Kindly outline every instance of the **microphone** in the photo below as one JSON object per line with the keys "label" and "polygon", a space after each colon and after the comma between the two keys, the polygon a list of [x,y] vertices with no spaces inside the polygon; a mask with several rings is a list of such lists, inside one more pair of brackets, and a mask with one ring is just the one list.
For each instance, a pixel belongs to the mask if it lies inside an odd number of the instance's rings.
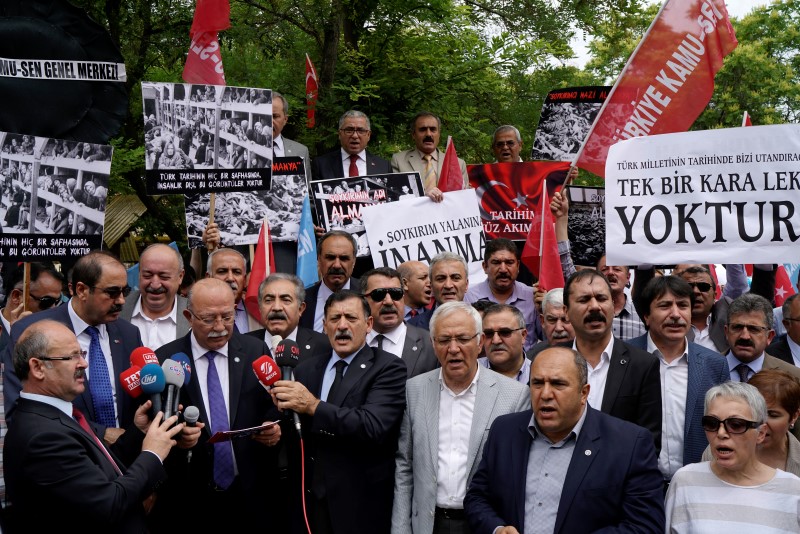
{"label": "microphone", "polygon": [[143,346],[135,349],[131,352],[130,359],[131,366],[137,366],[141,368],[148,364],[152,363],[160,365],[157,357],[152,349]]}
{"label": "microphone", "polygon": [[[181,364],[184,371],[184,378],[183,387],[186,387],[190,381],[192,370],[191,361],[185,353],[181,352],[172,356],[171,359]],[[178,409],[180,400],[180,388],[176,392],[173,407],[173,413],[178,413]]]}
{"label": "microphone", "polygon": [[154,363],[150,363],[141,368],[140,375],[140,383],[142,392],[150,396],[152,402],[151,415],[154,418],[157,413],[162,410],[161,395],[165,387],[166,381],[164,372],[158,364]]}
{"label": "microphone", "polygon": [[140,374],[141,368],[137,366],[133,366],[119,374],[119,379],[120,383],[126,392],[133,398],[138,398],[142,392],[140,381]]}
{"label": "microphone", "polygon": [[[196,406],[188,406],[183,413],[184,422],[190,427],[195,427],[200,415],[199,410]],[[192,458],[192,450],[190,449],[187,453],[187,463],[190,463]]]}
{"label": "microphone", "polygon": [[275,334],[271,336],[271,348],[273,352],[273,356],[275,351],[278,344],[280,344],[283,339],[280,335]]}
{"label": "microphone", "polygon": [[[287,339],[280,342],[275,348],[275,360],[280,368],[283,379],[293,381],[293,370],[299,362],[300,350],[299,346],[292,340]],[[298,433],[302,438],[300,418],[297,413],[292,411],[293,420]]]}
{"label": "microphone", "polygon": [[164,373],[165,379],[167,386],[167,396],[164,405],[164,418],[166,419],[174,415],[175,411],[173,410],[176,393],[183,385],[185,373],[182,364],[171,359],[166,359],[162,364],[161,368]]}
{"label": "microphone", "polygon": [[275,361],[269,355],[264,355],[252,363],[252,369],[262,386],[268,391],[269,391],[274,383],[281,379],[281,373]]}

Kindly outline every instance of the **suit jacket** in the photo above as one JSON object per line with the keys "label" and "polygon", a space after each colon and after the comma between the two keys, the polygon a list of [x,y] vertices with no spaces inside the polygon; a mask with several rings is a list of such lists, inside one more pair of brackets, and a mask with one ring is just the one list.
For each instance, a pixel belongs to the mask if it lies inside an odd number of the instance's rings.
{"label": "suit jacket", "polygon": [[[396,450],[404,403],[404,395],[407,371],[402,359],[379,349],[363,346],[350,364],[334,397],[318,405],[314,416],[301,416],[306,444],[305,451],[306,485],[311,491],[311,501],[326,497],[334,534],[387,533],[390,528]],[[302,361],[295,369],[295,380],[302,383],[315,396],[320,397],[323,375],[330,358],[318,357]],[[295,516],[294,532],[306,532],[300,511],[299,491],[292,491]],[[289,466],[299,468],[299,457]],[[298,471],[291,478],[299,481],[301,475]]]}
{"label": "suit jacket", "polygon": [[[319,281],[307,289],[305,299],[306,307],[301,316],[298,324],[302,327],[312,330],[314,329],[314,319],[316,311],[317,299],[322,281]],[[351,277],[350,280],[350,288],[358,292],[360,291],[361,283],[359,278]]]}
{"label": "suit jacket", "polygon": [[434,303],[434,305],[430,308],[424,309],[423,311],[407,321],[407,325],[410,325],[423,330],[429,331],[430,327],[430,320],[438,304]]}
{"label": "suit jacket", "polygon": [[27,399],[19,399],[14,419],[9,425],[3,450],[7,493],[11,507],[7,509],[10,514],[9,532],[68,532],[73,533],[102,532],[145,533],[145,513],[142,502],[167,475],[157,456],[140,452],[144,434],[136,430],[124,433],[110,450],[125,476],[120,476],[94,439],[87,434],[74,419],[52,405]]}
{"label": "suit jacket", "polygon": [[[395,489],[392,517],[392,534],[429,534],[433,532],[437,491],[439,439],[440,370],[434,370],[409,380],[406,387],[406,407],[403,418],[396,462]],[[469,439],[467,465],[467,485],[476,472],[483,452],[488,431],[494,420],[500,415],[517,412],[530,408],[530,391],[524,385],[488,369],[480,368]]]}
{"label": "suit jacket", "polygon": [[771,344],[767,347],[766,352],[770,355],[794,366],[795,364],[787,338],[787,334],[783,334],[775,338]]}
{"label": "suit jacket", "polygon": [[[191,373],[189,384],[180,390],[180,401],[184,406],[195,405],[200,411],[199,421],[206,425],[196,446],[192,448],[190,459],[187,450],[174,448],[165,463],[169,478],[160,491],[156,504],[151,514],[151,523],[168,531],[167,527],[176,525],[175,509],[195,509],[203,513],[181,515],[179,525],[186,525],[183,521],[195,521],[197,529],[209,521],[209,511],[219,504],[208,489],[213,482],[213,445],[207,443],[212,434],[198,375]],[[263,388],[252,371],[251,364],[268,351],[265,342],[234,332],[228,343],[229,420],[231,429],[243,429],[260,425],[266,421],[278,420],[280,416],[269,395]],[[262,445],[251,439],[231,439],[238,473],[238,480],[226,493],[226,503],[235,503],[238,508],[225,510],[228,520],[242,517],[238,513],[256,514],[272,497],[268,480],[277,480],[277,455],[274,449]],[[191,333],[158,349],[155,353],[161,363],[175,353],[183,352],[195,361],[191,345]]]}
{"label": "suit jacket", "polygon": [[[185,336],[190,330],[190,326],[188,321],[183,314],[183,310],[187,308],[188,302],[186,298],[179,295],[177,297],[176,324],[177,322],[175,339]],[[120,318],[130,322],[134,309],[140,297],[140,290],[135,290],[127,297],[120,314]]]}
{"label": "suit jacket", "polygon": [[[587,413],[567,471],[558,507],[554,533],[613,532],[663,533],[665,528],[663,500],[663,478],[657,467],[657,455],[647,430],[597,411],[587,406]],[[526,476],[532,438],[528,429],[532,414],[531,409],[524,412],[498,417],[490,430],[482,460],[465,497],[465,511],[474,534],[490,534],[498,525],[514,525],[521,533],[524,527]]]}
{"label": "suit jacket", "polygon": [[439,363],[433,348],[429,332],[417,327],[406,325],[406,334],[402,354],[402,358],[407,367],[408,379],[432,370],[438,367]]}
{"label": "suit jacket", "polygon": [[[304,359],[309,358],[318,353],[327,353],[329,356],[332,349],[328,337],[321,333],[311,330],[307,328],[299,327],[297,333],[296,342],[300,349],[300,357],[301,361]],[[265,340],[266,328],[252,331],[247,334],[263,341]]]}
{"label": "suit jacket", "polygon": [[[129,427],[132,423],[135,412],[140,403],[125,393],[118,380],[119,374],[130,368],[130,354],[137,348],[143,346],[139,330],[123,318],[105,324],[110,344],[113,369],[109,369],[110,378],[116,381],[116,405],[120,427]],[[11,339],[3,351],[5,411],[7,419],[11,419],[21,386],[20,380],[15,374],[12,359],[15,344],[24,330],[31,324],[37,321],[47,319],[56,321],[74,330],[68,309],[72,302],[63,305],[38,312],[19,320],[11,326]],[[99,436],[103,436],[105,428],[94,422],[96,419],[88,380],[85,391],[73,400],[73,405],[83,412],[89,421],[93,421],[93,427]]]}
{"label": "suit jacket", "polygon": [[307,183],[309,179],[311,171],[311,161],[308,148],[304,145],[298,142],[289,139],[285,137],[282,137],[284,142],[284,157],[302,157],[304,160],[304,166]]}
{"label": "suit jacket", "polygon": [[[348,175],[344,168],[342,159],[341,148],[338,148],[332,151],[315,158],[312,164],[312,173],[314,181],[347,177]],[[391,173],[392,171],[389,161],[375,155],[366,150],[366,175],[387,174]]]}
{"label": "suit jacket", "polygon": [[[708,445],[708,441],[702,427],[701,420],[704,413],[704,401],[706,392],[712,387],[730,380],[730,372],[726,359],[718,353],[694,343],[688,341],[688,378],[683,435],[684,442],[683,453],[683,465],[700,462],[703,452]],[[647,349],[647,334],[628,341],[630,345],[645,350]]]}
{"label": "suit jacket", "polygon": [[[424,181],[425,175],[425,161],[421,158],[419,153],[415,147],[392,155],[391,165],[393,172],[417,172]],[[435,161],[436,173],[437,177],[441,177],[443,163],[444,161],[444,153],[437,148],[437,161]],[[464,188],[469,187],[469,180],[465,162],[462,158],[458,158],[459,167],[461,171],[464,182]]]}

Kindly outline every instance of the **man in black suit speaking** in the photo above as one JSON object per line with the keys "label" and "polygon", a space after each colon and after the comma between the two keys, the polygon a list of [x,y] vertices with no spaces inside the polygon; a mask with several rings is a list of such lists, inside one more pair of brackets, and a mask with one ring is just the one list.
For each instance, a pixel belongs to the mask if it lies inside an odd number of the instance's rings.
{"label": "man in black suit speaking", "polygon": [[387,174],[392,172],[389,161],[374,155],[366,150],[371,136],[371,128],[369,119],[363,112],[355,110],[349,110],[342,115],[339,121],[338,131],[341,147],[318,157],[313,160],[312,167],[312,175],[315,181],[327,179],[382,174]]}

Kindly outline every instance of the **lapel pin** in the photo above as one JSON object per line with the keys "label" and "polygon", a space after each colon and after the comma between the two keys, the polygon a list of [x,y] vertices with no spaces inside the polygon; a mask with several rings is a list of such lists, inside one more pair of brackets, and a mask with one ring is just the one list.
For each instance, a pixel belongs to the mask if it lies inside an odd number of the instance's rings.
{"label": "lapel pin", "polygon": [[115,344],[119,344],[121,343],[120,339],[115,339],[113,340]]}
{"label": "lapel pin", "polygon": [[627,360],[625,359],[621,359],[620,362],[621,365],[623,365],[627,364]]}
{"label": "lapel pin", "polygon": [[234,357],[234,361],[235,363],[239,363],[240,362],[240,358],[238,357]]}
{"label": "lapel pin", "polygon": [[310,345],[306,345],[305,347],[308,351],[309,349],[310,351],[311,347]]}
{"label": "lapel pin", "polygon": [[415,345],[413,348],[412,346],[412,351],[417,351],[418,349]]}
{"label": "lapel pin", "polygon": [[592,451],[588,449],[586,450],[585,450],[584,454],[587,456],[591,456],[592,452]]}
{"label": "lapel pin", "polygon": [[366,367],[366,365],[362,363],[360,366],[360,368],[365,369]]}

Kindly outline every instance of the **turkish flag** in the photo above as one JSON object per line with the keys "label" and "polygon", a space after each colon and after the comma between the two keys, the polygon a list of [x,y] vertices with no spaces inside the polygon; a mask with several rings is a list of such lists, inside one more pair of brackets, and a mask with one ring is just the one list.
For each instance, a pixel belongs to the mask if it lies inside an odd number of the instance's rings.
{"label": "turkish flag", "polygon": [[258,288],[263,280],[272,273],[276,272],[271,236],[270,236],[268,220],[264,218],[255,249],[255,254],[249,277],[245,298],[245,307],[250,315],[260,320]]}
{"label": "turkish flag", "polygon": [[780,307],[788,297],[796,293],[789,276],[784,265],[779,264],[776,272],[775,291],[774,301],[776,307]]}
{"label": "turkish flag", "polygon": [[312,129],[315,125],[315,110],[318,94],[318,81],[316,71],[312,62],[308,54],[306,54],[306,87],[307,111],[307,127]]}
{"label": "turkish flag", "polygon": [[451,136],[448,137],[442,168],[441,175],[438,184],[438,188],[443,192],[456,191],[464,189],[464,182],[455,148]]}
{"label": "turkish flag", "polygon": [[192,27],[190,31],[191,43],[183,73],[183,80],[188,83],[200,83],[216,85],[225,85],[225,81],[221,55],[218,39],[218,32],[230,28],[230,6],[228,0],[197,0]]}
{"label": "turkish flag", "polygon": [[752,126],[752,124],[750,116],[748,112],[744,110],[743,117],[742,127],[751,126]]}
{"label": "turkish flag", "polygon": [[533,221],[521,255],[521,260],[538,279],[540,292],[552,289],[564,287],[563,272],[557,247],[553,217],[549,207],[549,197],[546,188],[543,183],[541,198],[540,209]]}

